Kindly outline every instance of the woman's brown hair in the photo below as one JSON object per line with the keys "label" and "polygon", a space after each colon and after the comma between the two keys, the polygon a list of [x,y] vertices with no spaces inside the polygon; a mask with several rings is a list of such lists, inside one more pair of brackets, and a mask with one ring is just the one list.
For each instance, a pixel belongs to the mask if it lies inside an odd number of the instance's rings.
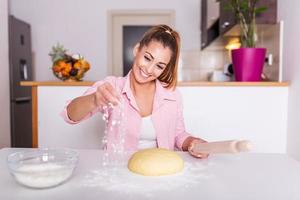
{"label": "woman's brown hair", "polygon": [[180,49],[180,37],[178,33],[168,26],[166,25],[158,25],[149,29],[143,36],[143,37],[139,43],[139,50],[146,46],[152,41],[156,41],[161,43],[165,48],[168,47],[172,51],[172,55],[170,61],[167,66],[163,72],[158,78],[158,80],[164,83],[164,87],[168,88],[168,89],[172,88],[173,90],[176,86],[177,82],[177,74],[178,64]]}

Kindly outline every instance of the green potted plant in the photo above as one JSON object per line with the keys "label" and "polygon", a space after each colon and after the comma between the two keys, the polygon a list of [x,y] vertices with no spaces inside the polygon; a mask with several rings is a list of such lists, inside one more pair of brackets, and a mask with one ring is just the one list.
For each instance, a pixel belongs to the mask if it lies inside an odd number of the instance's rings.
{"label": "green potted plant", "polygon": [[257,48],[256,45],[257,40],[256,21],[256,15],[263,12],[268,8],[264,7],[257,7],[257,2],[260,0],[229,0],[227,7],[233,12],[240,27],[241,33],[240,39],[241,43],[241,48],[232,50],[231,52],[234,71],[236,81],[260,81],[265,59],[266,52],[266,48]]}

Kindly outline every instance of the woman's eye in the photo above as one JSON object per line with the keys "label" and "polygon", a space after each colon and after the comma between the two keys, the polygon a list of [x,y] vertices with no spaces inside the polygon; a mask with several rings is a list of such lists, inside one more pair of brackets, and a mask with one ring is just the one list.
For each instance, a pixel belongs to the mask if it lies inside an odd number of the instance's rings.
{"label": "woman's eye", "polygon": [[148,61],[150,61],[150,58],[146,56],[143,57]]}
{"label": "woman's eye", "polygon": [[160,65],[157,65],[158,68],[162,70],[164,68]]}

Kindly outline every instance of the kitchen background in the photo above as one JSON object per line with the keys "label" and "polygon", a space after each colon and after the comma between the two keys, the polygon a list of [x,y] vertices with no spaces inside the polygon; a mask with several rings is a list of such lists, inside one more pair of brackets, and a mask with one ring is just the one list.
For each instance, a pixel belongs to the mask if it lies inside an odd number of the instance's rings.
{"label": "kitchen background", "polygon": [[[0,33],[0,52],[1,68],[0,81],[1,89],[0,104],[3,109],[0,118],[0,147],[10,146],[9,103],[8,54],[8,13],[31,24],[34,76],[34,80],[42,81],[49,80],[56,80],[50,69],[51,63],[48,54],[51,47],[59,41],[74,53],[79,52],[91,62],[91,70],[85,75],[85,80],[100,80],[108,74],[107,37],[107,11],[112,10],[121,10],[162,9],[175,11],[175,27],[182,35],[182,75],[181,79],[190,81],[195,80],[208,80],[211,72],[215,70],[222,70],[224,64],[229,63],[228,52],[224,48],[225,41],[221,39],[216,41],[202,52],[201,50],[201,0],[170,0],[160,1],[156,0],[148,1],[128,0],[124,1],[118,0],[107,1],[85,0],[65,0],[61,1],[55,0],[8,0],[0,0],[0,22],[1,26]],[[300,160],[300,149],[299,145],[300,137],[297,133],[300,129],[297,117],[300,109],[298,104],[299,100],[300,74],[298,68],[297,51],[300,44],[298,37],[300,29],[297,25],[299,14],[296,8],[300,5],[300,2],[293,0],[284,1],[278,0],[278,11],[277,18],[284,21],[282,79],[290,82],[289,97],[288,132],[288,152]],[[273,27],[270,35],[264,33],[264,45],[268,46],[279,42],[280,28],[278,24]],[[279,45],[275,45],[270,51],[274,51],[274,68],[279,69]]]}

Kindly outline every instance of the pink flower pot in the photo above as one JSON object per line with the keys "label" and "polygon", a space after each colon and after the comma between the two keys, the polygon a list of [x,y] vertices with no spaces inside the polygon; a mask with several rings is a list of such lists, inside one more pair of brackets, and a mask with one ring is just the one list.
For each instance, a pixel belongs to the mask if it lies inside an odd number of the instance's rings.
{"label": "pink flower pot", "polygon": [[243,81],[247,82],[248,81],[250,82],[261,81],[261,75],[262,73],[265,60],[266,53],[266,49],[264,48],[238,48],[240,49],[236,49],[232,50],[232,59],[234,71],[234,73],[236,81]]}

